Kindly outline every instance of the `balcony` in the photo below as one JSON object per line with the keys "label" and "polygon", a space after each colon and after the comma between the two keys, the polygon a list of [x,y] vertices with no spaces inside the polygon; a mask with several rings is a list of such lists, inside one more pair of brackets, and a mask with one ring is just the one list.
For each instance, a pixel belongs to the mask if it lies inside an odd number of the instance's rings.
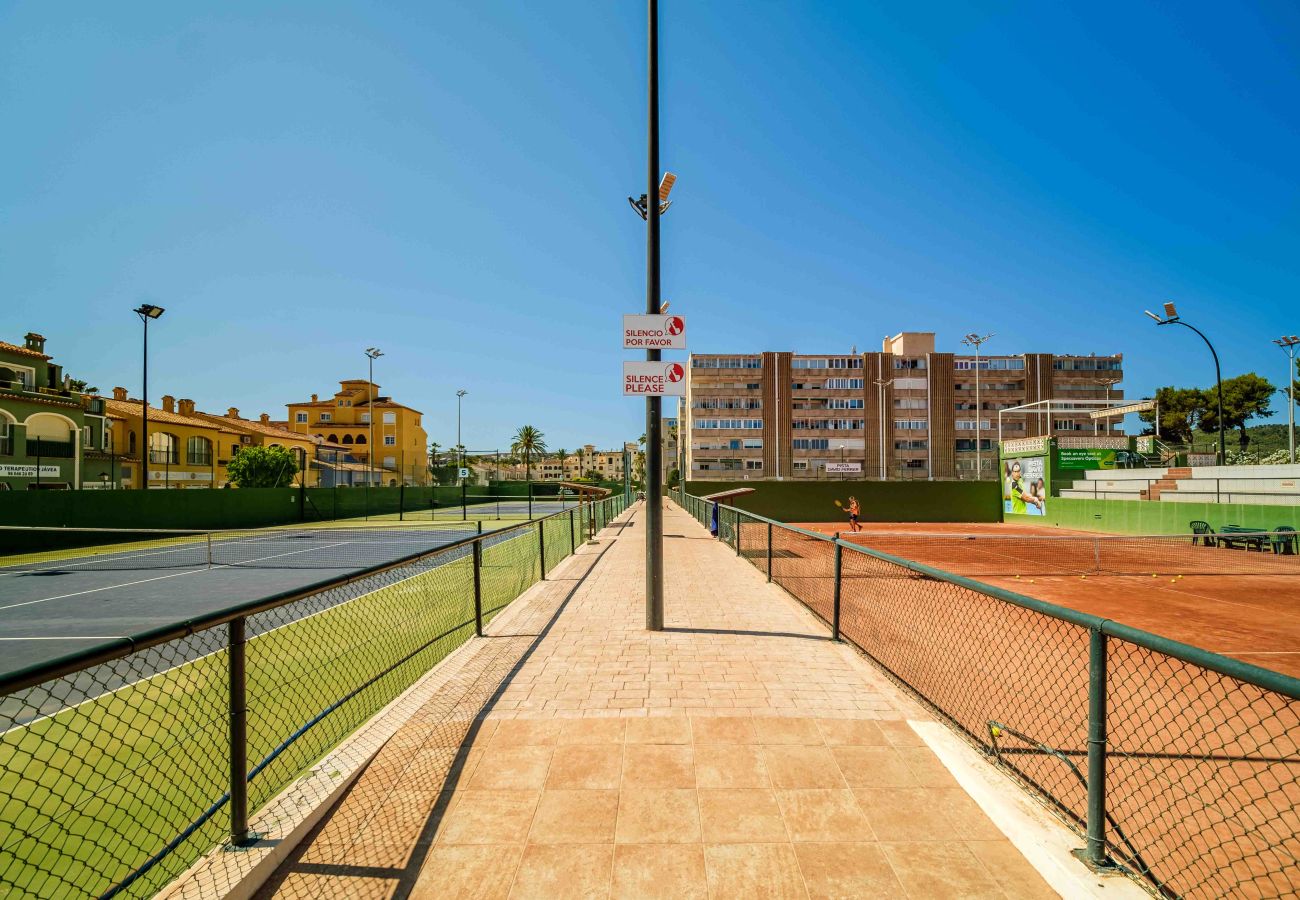
{"label": "balcony", "polygon": [[28,457],[71,459],[75,457],[75,444],[71,441],[57,441],[46,439],[30,439],[26,439],[26,453]]}
{"label": "balcony", "polygon": [[13,453],[13,439],[7,435],[0,436],[0,456],[11,456]]}

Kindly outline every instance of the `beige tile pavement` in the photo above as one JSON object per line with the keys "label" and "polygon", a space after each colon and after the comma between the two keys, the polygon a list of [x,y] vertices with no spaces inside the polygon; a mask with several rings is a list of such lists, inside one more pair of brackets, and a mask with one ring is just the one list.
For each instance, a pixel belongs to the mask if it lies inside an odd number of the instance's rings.
{"label": "beige tile pavement", "polygon": [[262,889],[261,897],[995,897],[1057,896],[950,776],[905,720],[927,717],[848,647],[831,643],[822,624],[673,505],[665,513],[665,631],[644,631],[644,509],[637,505],[496,619],[444,692],[403,727],[311,837]]}

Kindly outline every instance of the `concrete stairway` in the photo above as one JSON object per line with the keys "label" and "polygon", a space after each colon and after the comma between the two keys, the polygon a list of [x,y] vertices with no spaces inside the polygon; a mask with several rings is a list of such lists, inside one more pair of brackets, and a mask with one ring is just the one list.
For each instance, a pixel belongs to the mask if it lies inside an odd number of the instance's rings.
{"label": "concrete stairway", "polygon": [[1164,477],[1153,483],[1150,488],[1141,492],[1142,499],[1159,500],[1161,492],[1170,491],[1176,491],[1180,480],[1192,478],[1192,469],[1188,467],[1169,468]]}

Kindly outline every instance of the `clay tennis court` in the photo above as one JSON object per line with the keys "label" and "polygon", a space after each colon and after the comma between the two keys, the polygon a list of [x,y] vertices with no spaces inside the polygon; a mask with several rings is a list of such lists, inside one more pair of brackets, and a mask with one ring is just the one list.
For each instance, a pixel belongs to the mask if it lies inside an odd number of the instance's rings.
{"label": "clay tennis court", "polygon": [[[1113,636],[1106,649],[1108,754],[1105,764],[1109,851],[1164,896],[1292,896],[1300,889],[1300,701]],[[845,551],[841,582],[841,633],[947,717],[1077,828],[1085,821],[1090,629],[861,553]],[[1190,535],[1156,541],[1003,525],[882,523],[864,528],[856,543],[1231,656],[1291,672],[1300,656],[1300,625],[1297,621],[1299,557],[1191,544]],[[834,544],[773,525],[771,554],[772,578],[829,623],[834,612]],[[757,521],[740,524],[738,551],[758,567],[767,566],[769,526]],[[830,534],[844,525],[815,523],[801,527]]]}
{"label": "clay tennis court", "polygon": [[1110,619],[1256,665],[1300,678],[1300,556],[1233,548],[1193,545],[1191,535],[1149,538],[1102,534],[1041,526],[976,523],[864,523],[856,536],[841,523],[812,523],[795,526],[841,537],[854,543],[1055,604]]}

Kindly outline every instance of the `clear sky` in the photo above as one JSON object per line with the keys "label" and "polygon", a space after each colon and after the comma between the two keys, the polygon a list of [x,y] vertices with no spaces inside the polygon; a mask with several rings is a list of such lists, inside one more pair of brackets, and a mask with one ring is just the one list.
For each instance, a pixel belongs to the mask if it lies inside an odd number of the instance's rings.
{"label": "clear sky", "polygon": [[[644,309],[644,227],[623,198],[645,190],[644,4],[638,0],[452,3],[0,3],[0,339],[41,330],[58,362],[102,389],[139,386],[139,323],[129,310],[143,300],[169,309],[152,331],[151,393],[193,397],[203,409],[284,415],[284,403],[365,374],[363,347],[383,348],[375,379],[398,399],[424,411],[432,439],[455,442],[455,389],[465,388],[465,445],[501,447],[520,424],[540,427],[553,447],[632,440],[643,432],[643,403],[620,396],[619,315]],[[664,297],[684,316],[695,352],[876,350],[884,333],[934,329],[944,350],[970,330],[997,331],[988,352],[1124,352],[1130,397],[1171,381],[1211,384],[1207,352],[1186,329],[1158,329],[1141,314],[1169,297],[1217,342],[1227,376],[1255,369],[1280,384],[1285,361],[1270,339],[1300,329],[1300,9],[1293,2],[905,3],[662,0],[662,163],[680,176],[664,227]]]}

